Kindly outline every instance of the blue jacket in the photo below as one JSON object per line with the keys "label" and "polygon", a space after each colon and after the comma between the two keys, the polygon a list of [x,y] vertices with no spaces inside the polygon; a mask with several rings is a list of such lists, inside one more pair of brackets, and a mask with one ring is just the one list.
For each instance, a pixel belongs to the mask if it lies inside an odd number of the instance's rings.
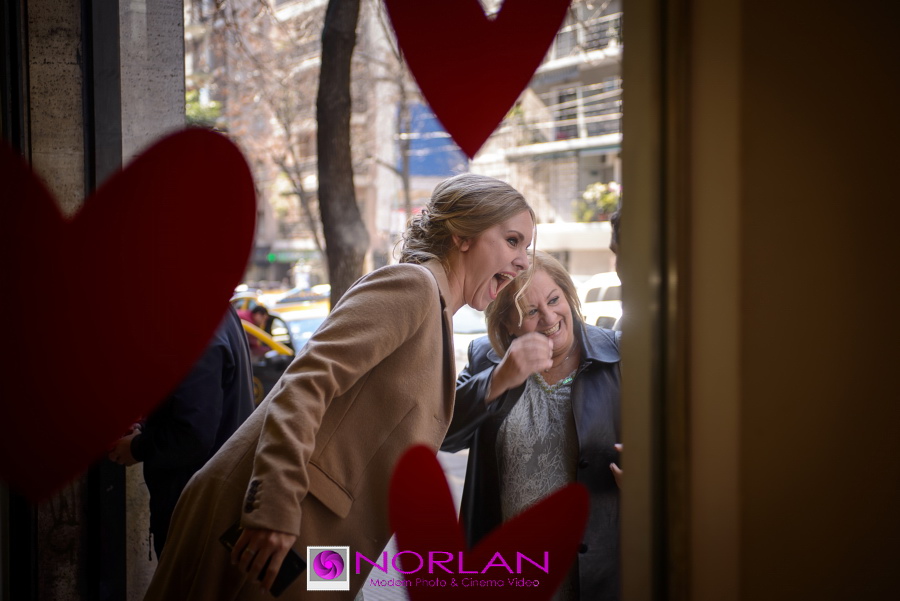
{"label": "blue jacket", "polygon": [[172,513],[182,491],[189,480],[225,442],[254,410],[252,372],[247,339],[235,310],[230,305],[227,312],[204,352],[191,371],[171,394],[144,422],[142,432],[132,440],[131,451],[134,458],[143,462],[144,475],[150,496],[150,519],[157,556],[162,553]]}
{"label": "blue jacket", "polygon": [[[621,442],[619,401],[620,379],[618,346],[621,333],[581,324],[575,330],[582,347],[582,362],[573,384],[572,401],[579,448],[577,481],[586,486],[590,495],[590,516],[578,557],[579,599],[597,601],[617,600],[619,596],[619,491],[609,465],[613,462],[622,465],[614,444]],[[524,392],[524,385],[505,393],[488,405],[483,402],[492,373],[501,360],[491,347],[487,336],[471,342],[468,352],[468,365],[458,377],[454,416],[441,450],[453,452],[466,448],[470,448],[461,508],[461,518],[465,526],[468,543],[472,547],[502,521],[496,441],[500,425]]]}

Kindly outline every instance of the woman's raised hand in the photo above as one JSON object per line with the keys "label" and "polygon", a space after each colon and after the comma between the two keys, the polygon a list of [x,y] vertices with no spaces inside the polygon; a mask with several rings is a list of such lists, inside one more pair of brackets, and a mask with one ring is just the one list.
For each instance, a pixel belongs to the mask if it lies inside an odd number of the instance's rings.
{"label": "woman's raised hand", "polygon": [[[623,475],[623,470],[618,467],[617,463],[613,462],[609,466],[614,475],[615,480],[618,487],[621,488],[621,486]],[[619,443],[613,445],[617,451],[621,453],[623,449],[623,445]]]}
{"label": "woman's raised hand", "polygon": [[553,345],[551,340],[542,334],[532,332],[516,338],[512,342],[499,365],[493,372],[486,402],[491,402],[505,392],[522,384],[532,374],[548,369],[552,366],[552,355]]}

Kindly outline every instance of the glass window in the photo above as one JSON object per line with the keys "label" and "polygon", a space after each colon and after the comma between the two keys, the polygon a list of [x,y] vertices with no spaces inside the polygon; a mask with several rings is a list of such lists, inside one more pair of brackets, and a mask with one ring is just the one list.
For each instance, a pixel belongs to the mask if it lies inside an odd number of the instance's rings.
{"label": "glass window", "polygon": [[268,326],[268,332],[272,338],[274,340],[289,347],[293,348],[293,343],[290,330],[285,321],[280,318],[272,316],[270,319]]}
{"label": "glass window", "polygon": [[562,140],[569,139],[578,137],[578,128],[577,124],[578,104],[577,91],[574,89],[569,89],[558,92],[556,118],[557,123],[556,132],[556,140]]}
{"label": "glass window", "polygon": [[295,350],[299,351],[309,340],[325,320],[325,315],[318,317],[313,317],[291,320],[289,324],[290,334],[292,338]]}

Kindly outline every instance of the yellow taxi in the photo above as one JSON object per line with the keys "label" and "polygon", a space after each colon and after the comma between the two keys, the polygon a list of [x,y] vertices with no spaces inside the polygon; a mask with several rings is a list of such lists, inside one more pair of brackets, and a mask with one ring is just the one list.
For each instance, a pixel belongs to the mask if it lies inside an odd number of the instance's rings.
{"label": "yellow taxi", "polygon": [[326,318],[329,312],[328,304],[313,303],[301,309],[280,314],[271,312],[264,329],[247,320],[241,319],[250,346],[253,375],[254,399],[258,405],[272,389],[290,363]]}
{"label": "yellow taxi", "polygon": [[273,387],[284,371],[294,358],[295,354],[292,342],[286,344],[275,339],[275,337],[264,330],[245,320],[241,320],[250,345],[253,377],[253,386],[254,402],[258,405]]}

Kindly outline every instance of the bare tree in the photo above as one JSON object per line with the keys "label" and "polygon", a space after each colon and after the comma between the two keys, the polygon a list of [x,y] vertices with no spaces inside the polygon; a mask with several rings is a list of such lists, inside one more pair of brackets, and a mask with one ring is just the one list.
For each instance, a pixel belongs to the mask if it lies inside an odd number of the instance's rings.
{"label": "bare tree", "polygon": [[324,256],[326,251],[321,236],[316,193],[304,184],[304,180],[315,172],[315,151],[312,142],[315,117],[311,91],[316,87],[319,69],[309,66],[318,53],[318,41],[322,25],[322,11],[307,10],[286,21],[277,19],[268,0],[219,0],[221,19],[228,33],[229,74],[233,81],[229,83],[229,129],[257,164],[255,171],[258,180],[267,181],[273,165],[287,184],[281,191],[281,196],[293,196],[298,200],[301,217],[306,226],[305,235],[311,238],[317,250]]}
{"label": "bare tree", "polygon": [[386,9],[381,1],[378,8],[378,20],[390,48],[392,60],[387,69],[388,79],[396,88],[398,110],[395,134],[397,139],[401,164],[399,168],[393,165],[383,165],[395,173],[401,180],[403,192],[405,216],[407,221],[412,218],[412,202],[410,174],[410,160],[412,136],[412,113],[411,106],[416,100],[418,95],[399,49],[392,41],[393,36],[391,28],[387,23]]}
{"label": "bare tree", "polygon": [[[213,32],[220,33],[221,72],[214,75],[220,83],[226,112],[222,119],[251,162],[266,214],[277,217],[277,234],[268,219],[266,231],[260,230],[264,240],[312,240],[326,266],[336,301],[347,287],[362,274],[371,243],[362,217],[375,218],[378,191],[374,186],[376,164],[388,167],[400,177],[407,213],[411,214],[411,194],[409,182],[410,106],[417,94],[387,31],[379,29],[376,22],[378,3],[357,0],[326,5],[315,3],[274,3],[270,0],[216,0],[216,14],[206,20]],[[402,161],[387,160],[387,147],[378,136],[382,133],[385,82],[389,82],[398,107],[396,136]]]}
{"label": "bare tree", "polygon": [[353,282],[363,274],[364,258],[369,246],[369,236],[357,205],[353,177],[353,164],[350,141],[351,91],[350,87],[351,61],[356,39],[356,30],[359,14],[360,0],[329,0],[322,35],[322,49],[319,86],[316,105],[318,126],[317,137],[319,181],[319,202],[324,235],[326,243],[332,307]]}

